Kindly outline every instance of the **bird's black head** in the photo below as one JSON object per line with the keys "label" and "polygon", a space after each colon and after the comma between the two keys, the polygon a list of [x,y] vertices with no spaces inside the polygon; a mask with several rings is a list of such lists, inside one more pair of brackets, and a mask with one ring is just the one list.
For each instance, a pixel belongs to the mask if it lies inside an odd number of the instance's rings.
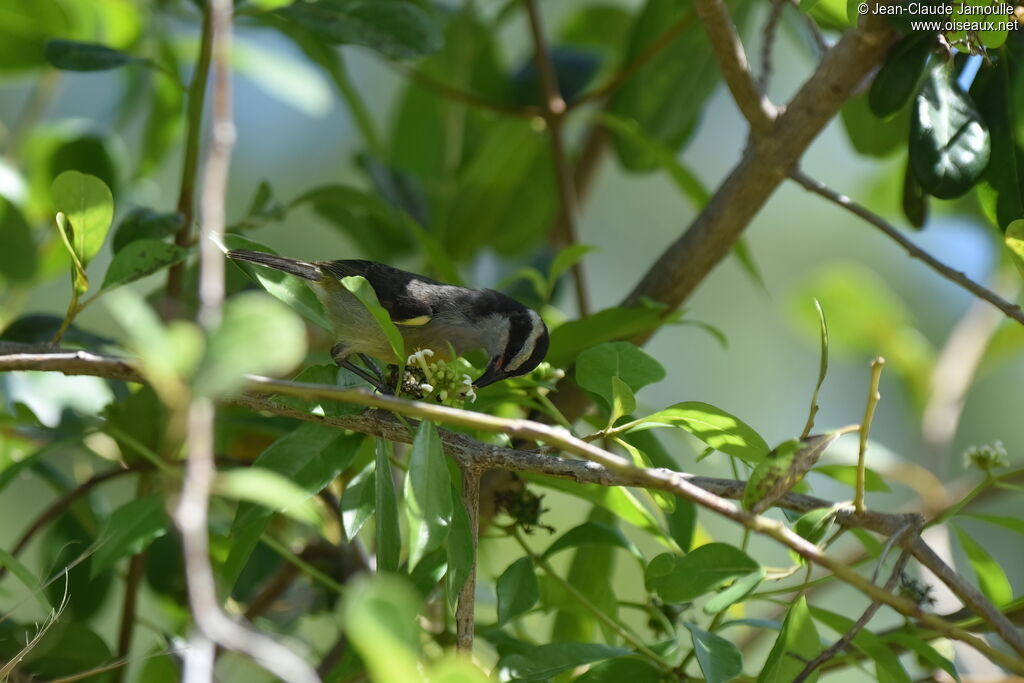
{"label": "bird's black head", "polygon": [[497,354],[492,357],[484,373],[474,384],[478,389],[508,378],[527,374],[539,365],[545,358],[549,344],[549,334],[546,326],[541,318],[535,311],[518,305],[516,309],[507,313],[507,336],[504,336],[504,342]]}

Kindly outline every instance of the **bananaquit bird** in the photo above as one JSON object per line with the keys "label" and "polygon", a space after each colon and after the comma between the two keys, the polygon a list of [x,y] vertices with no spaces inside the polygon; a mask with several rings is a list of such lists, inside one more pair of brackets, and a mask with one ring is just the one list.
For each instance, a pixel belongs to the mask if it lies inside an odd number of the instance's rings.
{"label": "bananaquit bird", "polygon": [[473,384],[479,389],[504,379],[528,373],[544,359],[549,345],[548,331],[539,314],[509,297],[490,289],[478,290],[451,285],[372,261],[348,260],[307,262],[249,250],[232,250],[226,253],[229,258],[279,270],[305,280],[325,309],[337,342],[330,351],[334,361],[385,391],[383,380],[379,382],[349,360],[356,353],[374,369],[366,354],[391,363],[399,362],[383,333],[362,303],[340,283],[342,277],[358,275],[366,279],[403,337],[406,350],[430,348],[441,358],[450,360],[449,347],[459,356],[480,347],[486,351],[490,360],[484,372]]}

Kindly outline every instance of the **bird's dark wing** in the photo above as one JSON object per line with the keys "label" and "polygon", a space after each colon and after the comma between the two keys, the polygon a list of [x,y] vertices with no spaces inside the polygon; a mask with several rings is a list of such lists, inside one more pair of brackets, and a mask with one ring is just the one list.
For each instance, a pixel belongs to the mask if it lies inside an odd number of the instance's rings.
{"label": "bird's dark wing", "polygon": [[393,322],[399,325],[417,326],[426,324],[433,318],[434,312],[432,306],[421,297],[412,297],[412,291],[418,283],[436,285],[442,284],[432,279],[383,264],[371,261],[354,259],[316,263],[321,269],[338,278],[356,275],[364,277],[373,288],[382,307],[387,310]]}

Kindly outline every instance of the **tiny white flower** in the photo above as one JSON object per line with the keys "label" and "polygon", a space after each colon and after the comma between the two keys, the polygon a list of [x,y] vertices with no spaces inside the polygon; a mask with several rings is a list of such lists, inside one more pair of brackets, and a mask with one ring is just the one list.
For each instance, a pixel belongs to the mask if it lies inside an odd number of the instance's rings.
{"label": "tiny white flower", "polygon": [[420,389],[425,392],[428,393],[432,392],[435,388],[433,386],[427,383],[421,383],[419,386]]}
{"label": "tiny white flower", "polygon": [[428,348],[424,348],[416,351],[407,358],[407,364],[411,365],[414,363],[419,366],[429,381],[432,378],[430,366],[429,367],[426,358],[434,355],[434,352]]}

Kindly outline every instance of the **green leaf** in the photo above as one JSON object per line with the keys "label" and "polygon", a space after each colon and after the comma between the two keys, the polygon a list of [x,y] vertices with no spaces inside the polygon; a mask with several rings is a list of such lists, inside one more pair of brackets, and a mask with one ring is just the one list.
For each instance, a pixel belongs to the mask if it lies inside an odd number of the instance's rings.
{"label": "green leaf", "polygon": [[843,104],[840,115],[846,134],[857,153],[868,156],[882,158],[887,157],[906,148],[912,107],[906,106],[889,118],[881,119],[872,112],[868,100],[869,95],[865,93],[851,97]]}
{"label": "green leaf", "polygon": [[925,191],[938,198],[951,199],[964,194],[978,181],[990,160],[990,136],[986,125],[969,96],[957,85],[952,67],[940,62],[932,70],[914,104],[909,145],[910,163],[916,178]]}
{"label": "green leaf", "polygon": [[523,478],[533,484],[560,491],[602,507],[615,515],[620,519],[647,532],[667,546],[671,545],[665,539],[665,534],[657,520],[647,507],[630,491],[624,488],[582,484],[548,477],[524,474]]}
{"label": "green leaf", "polygon": [[575,683],[621,683],[625,681],[658,681],[664,672],[645,658],[635,657],[618,657],[592,666],[582,675],[575,679]]}
{"label": "green leaf", "polygon": [[497,668],[513,680],[532,681],[541,681],[546,680],[560,673],[582,665],[607,659],[635,654],[630,650],[594,643],[565,642],[542,645],[531,648],[528,654],[513,654],[503,657],[499,660]]}
{"label": "green leaf", "polygon": [[706,681],[710,683],[726,683],[742,673],[743,667],[742,655],[733,643],[715,634],[702,630],[691,624],[686,625],[691,634],[694,650],[700,668]]}
{"label": "green leaf", "polygon": [[[863,629],[857,633],[853,641],[853,646],[874,660],[876,667],[876,679],[881,683],[911,683],[912,680],[903,667],[895,653],[887,646],[884,640],[869,630]],[[845,634],[853,627],[854,621],[847,617],[816,607],[811,607],[810,612],[816,620],[839,634]]]}
{"label": "green leaf", "polygon": [[100,71],[118,68],[136,61],[142,61],[128,54],[100,44],[81,42],[69,40],[55,39],[47,42],[45,46],[45,57],[55,68],[72,71]]}
{"label": "green leaf", "polygon": [[11,283],[26,283],[32,280],[37,268],[37,249],[31,228],[19,209],[4,197],[0,195],[0,236],[2,236],[3,247],[0,251],[0,276]]}
{"label": "green leaf", "polygon": [[498,579],[496,583],[498,624],[502,625],[530,610],[537,602],[540,596],[539,586],[531,557],[522,557],[509,566]]}
{"label": "green leaf", "polygon": [[976,519],[982,520],[1010,530],[1016,533],[1024,535],[1024,519],[1017,517],[1010,517],[981,514],[972,514],[964,516]]}
{"label": "green leaf", "polygon": [[960,542],[976,575],[982,591],[997,607],[1013,600],[1013,591],[1004,571],[997,561],[971,536],[958,527],[954,527]]}
{"label": "green leaf", "polygon": [[420,632],[417,622],[420,600],[410,583],[402,577],[388,574],[371,574],[358,577],[347,592],[344,608],[345,633],[367,666],[371,679],[377,681],[422,681],[423,677],[417,664],[417,654]]}
{"label": "green leaf", "polygon": [[937,668],[942,668],[955,682],[960,683],[961,679],[952,662],[940,653],[930,644],[919,637],[896,631],[885,636],[886,642],[890,642],[914,652],[922,659]]}
{"label": "green leaf", "polygon": [[765,459],[757,465],[749,477],[742,499],[742,506],[758,515],[771,507],[800,481],[804,476],[817,462],[824,453],[842,434],[841,429],[826,434],[812,435],[800,440],[795,439],[787,440],[771,451]]}
{"label": "green leaf", "polygon": [[[856,485],[857,465],[837,465],[820,465],[813,468],[814,473],[827,476],[839,482],[852,487]],[[873,492],[891,492],[890,488],[880,474],[873,469],[865,468],[865,490]]]}
{"label": "green leaf", "polygon": [[377,260],[385,261],[412,251],[413,239],[399,212],[389,206],[376,194],[344,185],[325,185],[308,191],[291,202],[290,208],[308,204],[316,213],[353,240],[368,257]]}
{"label": "green leaf", "polygon": [[[634,23],[623,64],[631,64],[642,57],[648,57],[612,96],[607,109],[615,116],[636,121],[640,130],[672,151],[678,151],[691,136],[708,99],[720,81],[720,74],[707,38],[690,0],[648,0]],[[620,161],[627,170],[637,172],[650,170],[658,165],[658,157],[628,137],[614,133],[614,145]],[[730,3],[730,14],[741,31],[755,3],[740,0]],[[666,44],[652,55],[646,54],[656,42],[666,40],[666,30],[675,29]]]}
{"label": "green leaf", "polygon": [[106,184],[97,177],[70,170],[62,173],[54,179],[50,189],[54,206],[64,215],[70,224],[71,232],[69,236],[74,252],[84,269],[100,249],[112,222],[114,206],[112,195]]}
{"label": "green leaf", "polygon": [[134,241],[147,239],[161,240],[172,235],[180,229],[184,220],[182,214],[175,212],[163,213],[147,208],[141,207],[132,210],[123,218],[115,229],[112,242],[112,249],[115,254]]}
{"label": "green leaf", "polygon": [[1005,243],[1011,255],[1011,259],[1021,276],[1024,277],[1024,219],[1017,219],[1007,226],[1004,238]]}
{"label": "green leaf", "polygon": [[64,247],[71,259],[71,268],[72,284],[75,292],[80,295],[89,289],[89,281],[83,265],[73,245],[74,236],[69,222],[63,212],[58,212],[54,218]]}
{"label": "green leaf", "polygon": [[453,513],[450,528],[446,542],[446,549],[448,569],[446,578],[449,603],[453,606],[459,592],[472,573],[475,559],[472,531],[468,514],[464,505],[457,491],[452,487]]}
{"label": "green leaf", "polygon": [[574,548],[590,545],[604,545],[622,548],[642,561],[643,555],[636,545],[627,539],[620,529],[594,521],[587,521],[567,531],[554,541],[542,554],[542,558],[548,558],[565,549]]}
{"label": "green leaf", "polygon": [[153,75],[151,82],[150,103],[142,138],[138,167],[136,172],[139,177],[145,177],[153,175],[158,171],[181,136],[184,126],[185,91],[176,78],[169,77],[168,74],[177,75],[180,70],[177,55],[166,36],[157,36],[158,62],[168,73]]}
{"label": "green leaf", "polygon": [[218,473],[214,485],[213,492],[218,495],[257,504],[272,511],[281,513],[298,521],[321,527],[322,521],[318,508],[309,491],[274,471],[258,467],[236,469]]}
{"label": "green leaf", "polygon": [[793,531],[810,542],[816,544],[822,540],[835,520],[836,509],[827,507],[812,510],[800,516],[793,524]]}
{"label": "green leaf", "polygon": [[572,363],[582,351],[602,343],[631,337],[656,329],[665,323],[663,319],[664,307],[615,307],[603,310],[581,319],[567,322],[552,330],[547,360],[554,366],[566,366]]}
{"label": "green leaf", "polygon": [[692,547],[693,539],[697,524],[697,513],[695,504],[691,501],[683,499],[678,499],[674,510],[666,515],[669,533],[682,552],[689,552]]}
{"label": "green leaf", "polygon": [[390,464],[391,443],[382,438],[378,438],[375,451],[375,478],[376,490],[375,510],[377,565],[379,571],[398,571],[401,548],[401,539],[398,514],[398,506]]}
{"label": "green leaf", "polygon": [[633,413],[636,409],[637,405],[635,396],[631,387],[616,374],[611,377],[612,392],[611,413],[609,419],[609,426],[613,425],[623,416]]}
{"label": "green leaf", "polygon": [[[769,654],[757,679],[758,683],[770,683],[793,680],[804,668],[806,663],[814,658],[823,650],[817,631],[811,618],[805,596],[801,594],[788,610],[781,630]],[[807,681],[813,683],[818,680],[820,673],[819,669],[811,673]]]}
{"label": "green leaf", "polygon": [[692,401],[679,403],[631,423],[628,431],[632,432],[660,427],[678,427],[683,428],[714,449],[739,458],[750,463],[757,463],[763,460],[769,451],[769,447],[760,435],[745,423],[725,411],[706,403]]}
{"label": "green leaf", "polygon": [[408,59],[422,56],[438,50],[443,42],[440,28],[432,15],[416,4],[407,0],[320,0],[316,2],[298,2],[275,12],[323,39],[333,43],[359,45],[370,48],[391,59]]}
{"label": "green leaf", "polygon": [[90,575],[93,578],[106,571],[120,559],[140,552],[156,539],[167,533],[169,522],[165,508],[163,495],[154,495],[130,501],[113,512],[98,534],[96,552],[92,555]]}
{"label": "green leaf", "polygon": [[[565,576],[567,582],[589,598],[600,611],[614,620],[618,618],[619,604],[613,584],[616,574],[616,560],[615,545],[601,544],[583,544],[576,548]],[[545,575],[542,585],[542,604],[545,610],[555,610],[555,617],[549,642],[563,642],[567,641],[592,642],[599,640],[602,634],[607,642],[616,642],[617,634],[606,624],[598,620],[593,612],[583,608],[578,601],[567,595],[562,587],[549,575]],[[605,509],[595,506],[590,511],[584,524],[600,525],[617,533],[617,519]],[[572,530],[562,537],[569,536]]]}
{"label": "green leaf", "polygon": [[[333,427],[312,423],[302,423],[292,431],[279,438],[257,457],[252,466],[275,472],[303,489],[309,497],[314,495],[328,485],[354,459],[361,439],[357,437],[341,434]],[[230,551],[221,573],[222,580],[226,586],[233,587],[273,513],[269,508],[249,503],[241,503],[232,526]]]}
{"label": "green leaf", "polygon": [[891,49],[885,63],[877,73],[872,83],[868,97],[870,108],[876,116],[884,118],[892,115],[904,107],[917,92],[923,82],[927,60],[936,43],[934,34],[926,32],[918,32],[909,34]]}
{"label": "green leaf", "polygon": [[375,467],[374,463],[370,463],[347,484],[340,502],[344,532],[347,539],[353,540],[373,513],[375,504],[376,496]]}
{"label": "green leaf", "polygon": [[711,615],[722,611],[735,604],[743,601],[757,589],[764,580],[768,572],[764,567],[760,567],[755,571],[738,579],[730,586],[712,598],[705,604],[703,609],[705,613]]}
{"label": "green leaf", "polygon": [[543,293],[545,300],[549,300],[560,277],[576,264],[580,262],[585,255],[597,249],[593,245],[581,244],[574,244],[558,252],[551,264],[546,281],[546,288]]}
{"label": "green leaf", "polygon": [[981,181],[976,187],[976,194],[983,214],[993,225],[1003,230],[1013,221],[1024,217],[1024,147],[1022,147],[1020,118],[1023,113],[1019,72],[1018,67],[1011,68],[1010,63],[1018,64],[1019,57],[1013,46],[1004,46],[1005,58],[998,59],[994,67],[981,69],[974,80],[970,92],[989,130],[991,138],[991,157]]}
{"label": "green leaf", "polygon": [[760,565],[740,549],[726,543],[711,543],[699,547],[684,556],[665,553],[654,558],[645,570],[645,584],[648,590],[656,592],[665,602],[672,603],[689,602],[723,585],[731,580],[757,571]]}
{"label": "green leaf", "polygon": [[929,210],[929,199],[927,194],[921,186],[914,174],[908,160],[907,164],[904,170],[904,181],[901,199],[901,205],[904,215],[911,226],[917,229],[922,229],[927,222]]}
{"label": "green leaf", "polygon": [[153,239],[144,239],[131,242],[120,251],[116,252],[106,273],[101,290],[110,289],[135,281],[170,266],[184,261],[189,254],[186,250],[173,244]]}
{"label": "green leaf", "polygon": [[399,376],[403,375],[406,357],[404,343],[400,332],[392,321],[388,312],[380,304],[373,288],[363,276],[349,276],[341,279],[341,284],[359,300],[372,316],[387,340],[395,356],[399,361]]}
{"label": "green leaf", "polygon": [[425,555],[442,546],[447,538],[453,515],[452,486],[449,473],[435,425],[425,420],[420,423],[412,446],[405,486],[405,499],[409,533],[409,567],[414,568]]}
{"label": "green leaf", "polygon": [[576,380],[579,386],[605,399],[608,406],[614,406],[615,394],[613,378],[617,378],[634,392],[649,384],[662,380],[665,376],[665,371],[661,364],[632,343],[626,342],[608,342],[588,349],[579,355],[576,364]]}
{"label": "green leaf", "polygon": [[210,336],[206,354],[197,372],[194,389],[197,394],[209,396],[225,396],[235,393],[244,385],[246,374],[279,374],[294,368],[306,355],[306,335],[303,323],[290,309],[261,293],[245,292],[231,299],[225,304],[223,318],[219,326]]}
{"label": "green leaf", "polygon": [[[277,270],[252,266],[235,260],[235,264],[270,294],[298,312],[307,319],[328,331],[332,329],[322,306],[314,293],[299,279]],[[229,233],[224,236],[225,245],[230,249],[248,249],[277,255],[276,251],[262,244],[233,233]]]}
{"label": "green leaf", "polygon": [[[307,399],[282,394],[273,396],[272,402],[307,412],[329,416],[355,415],[366,411],[367,407],[328,399]],[[333,363],[306,366],[291,381],[298,382],[332,385],[340,388],[367,387],[369,383],[343,370]]]}
{"label": "green leaf", "polygon": [[4,548],[0,546],[0,566],[10,571],[37,600],[44,613],[50,613],[53,607],[47,598],[46,592],[42,588],[38,579],[21,561]]}

